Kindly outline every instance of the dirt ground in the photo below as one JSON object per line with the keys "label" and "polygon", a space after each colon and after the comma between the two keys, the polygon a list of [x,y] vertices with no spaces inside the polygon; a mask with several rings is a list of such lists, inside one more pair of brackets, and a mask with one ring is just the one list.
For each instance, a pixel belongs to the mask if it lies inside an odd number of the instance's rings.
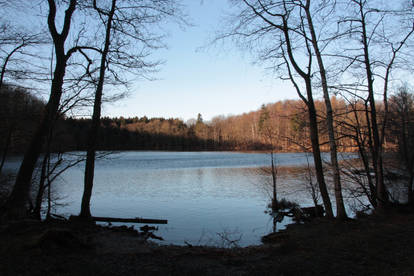
{"label": "dirt ground", "polygon": [[393,211],[386,214],[367,217],[362,219],[337,222],[324,219],[316,219],[306,224],[289,226],[287,230],[277,235],[272,244],[244,248],[226,249],[206,247],[197,247],[161,246],[146,242],[133,231],[125,229],[112,229],[95,226],[86,226],[68,222],[42,223],[31,221],[18,222],[0,226],[0,275],[374,275],[414,275],[414,214],[410,212],[401,212]]}

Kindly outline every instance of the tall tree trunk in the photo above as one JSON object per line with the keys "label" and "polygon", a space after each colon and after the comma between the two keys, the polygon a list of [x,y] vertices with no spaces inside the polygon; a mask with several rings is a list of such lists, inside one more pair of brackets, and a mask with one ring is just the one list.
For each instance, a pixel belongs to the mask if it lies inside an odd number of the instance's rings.
{"label": "tall tree trunk", "polygon": [[317,118],[317,114],[314,102],[313,95],[310,70],[311,66],[308,66],[308,72],[306,73],[302,70],[301,70],[294,57],[289,34],[289,29],[286,17],[282,17],[283,21],[283,26],[282,30],[284,34],[288,56],[291,63],[297,73],[301,76],[305,83],[307,96],[307,100],[302,94],[291,73],[289,65],[288,66],[288,70],[291,82],[295,87],[299,96],[307,106],[308,110],[310,133],[310,137],[315,166],[315,170],[319,188],[326,212],[326,216],[329,218],[334,218],[333,214],[332,207],[324,176],[321,154],[319,140]]}
{"label": "tall tree trunk", "polygon": [[365,15],[363,7],[364,4],[360,2],[359,4],[360,8],[361,23],[362,33],[361,31],[364,54],[364,61],[367,79],[368,81],[368,99],[370,107],[371,124],[373,140],[373,148],[372,153],[373,161],[375,169],[376,180],[377,188],[376,186],[377,196],[377,208],[382,209],[384,208],[388,200],[387,192],[385,186],[384,182],[383,167],[382,146],[380,142],[380,138],[377,119],[376,108],[373,83],[374,82],[369,55],[369,48],[368,37],[366,29],[366,24]]}
{"label": "tall tree trunk", "polygon": [[57,65],[52,83],[52,87],[50,97],[45,109],[45,114],[33,137],[25,154],[17,175],[15,184],[6,204],[5,209],[6,219],[19,219],[27,216],[27,203],[29,199],[29,195],[31,188],[31,181],[34,169],[38,158],[40,154],[45,134],[46,134],[55,120],[57,113],[62,91],[63,80],[66,66],[66,61],[55,64]]}
{"label": "tall tree trunk", "polygon": [[[377,196],[378,178],[376,177],[377,173],[377,163],[375,162],[374,153],[375,152],[373,140],[372,129],[371,124],[372,124],[370,116],[370,111],[368,105],[368,101],[370,100],[366,100],[364,104],[365,110],[364,110],[366,122],[367,122],[367,129],[368,147],[369,151],[371,154],[371,158],[372,168],[374,169],[375,179],[375,186],[370,188],[371,193],[371,197],[376,201],[375,205],[373,205],[376,209],[377,207],[378,201]],[[368,159],[368,162],[368,166],[366,171],[367,175],[368,176],[372,178],[371,173],[371,169],[369,163],[370,163]]]}
{"label": "tall tree trunk", "polygon": [[12,124],[9,128],[9,129],[3,151],[0,164],[0,176],[2,171],[2,170],[8,153],[11,141],[11,138],[14,130],[14,126]]}
{"label": "tall tree trunk", "polygon": [[49,134],[46,140],[46,151],[43,158],[40,177],[38,190],[33,211],[33,216],[36,218],[41,219],[41,211],[43,200],[44,193],[46,186],[46,182],[49,178],[48,171],[50,160],[51,145],[53,134],[53,125],[49,131]]}
{"label": "tall tree trunk", "polygon": [[36,130],[25,154],[17,175],[15,184],[9,197],[5,205],[2,209],[2,219],[19,219],[28,216],[27,205],[30,197],[31,183],[32,176],[38,158],[40,154],[44,137],[49,131],[57,116],[60,101],[62,93],[62,89],[67,61],[64,48],[65,41],[69,33],[71,18],[76,6],[76,0],[71,0],[68,8],[65,12],[65,16],[61,34],[57,32],[55,23],[56,11],[56,6],[54,0],[48,0],[49,5],[48,26],[54,43],[56,58],[56,62],[49,99],[47,104],[40,124]]}
{"label": "tall tree trunk", "polygon": [[47,208],[46,216],[46,220],[49,220],[51,217],[52,200],[51,196],[51,182],[49,178],[50,174],[50,157],[47,161],[47,169],[46,176],[48,192],[47,196],[48,201]]}
{"label": "tall tree trunk", "polygon": [[328,133],[330,149],[331,165],[332,166],[334,183],[337,213],[337,219],[346,219],[347,217],[342,194],[342,190],[340,176],[340,172],[337,155],[337,148],[335,136],[334,123],[333,116],[333,112],[328,89],[326,73],[323,62],[322,55],[319,48],[315,31],[313,24],[312,17],[310,13],[310,0],[308,0],[306,3],[305,9],[308,25],[309,30],[311,34],[311,42],[316,55],[317,60],[322,83],[322,87],[324,98],[327,114],[326,122],[327,124]]}
{"label": "tall tree trunk", "polygon": [[408,204],[412,206],[414,206],[414,198],[413,187],[414,175],[412,172],[409,177],[407,188],[407,196]]}
{"label": "tall tree trunk", "polygon": [[315,170],[317,180],[327,217],[331,218],[335,217],[333,215],[331,201],[327,189],[323,169],[319,140],[316,111],[313,100],[313,97],[309,98],[308,94],[309,105],[308,103],[308,110],[310,129],[310,138],[312,147],[312,151],[314,160]]}
{"label": "tall tree trunk", "polygon": [[364,147],[359,139],[360,138],[357,138],[358,150],[363,164],[367,179],[369,188],[369,195],[367,194],[369,200],[373,207],[376,208],[377,204],[376,197],[376,188],[374,185],[370,171],[369,163]]}
{"label": "tall tree trunk", "polygon": [[[84,192],[82,198],[80,217],[85,218],[91,218],[90,206],[90,202],[92,194],[95,162],[96,146],[98,139],[100,123],[102,99],[103,89],[106,69],[107,57],[109,50],[111,35],[111,28],[116,6],[116,0],[112,0],[112,5],[111,10],[108,15],[105,38],[105,45],[102,53],[100,67],[99,78],[97,88],[95,94],[92,122],[88,137],[87,157],[85,166],[84,187]],[[94,2],[96,11],[100,12],[96,6],[96,2]]]}
{"label": "tall tree trunk", "polygon": [[44,192],[45,188],[46,176],[46,168],[49,156],[49,153],[46,153],[43,159],[42,163],[41,172],[38,191],[35,202],[35,206],[33,212],[33,216],[38,219],[40,220],[41,218],[41,210],[43,199]]}
{"label": "tall tree trunk", "polygon": [[[353,111],[356,122],[355,123],[355,140],[357,144],[360,157],[363,164],[367,179],[369,188],[369,192],[366,192],[367,197],[373,207],[376,208],[377,203],[376,196],[376,186],[373,181],[370,171],[369,157],[368,157],[364,140],[364,135],[361,129],[362,126],[358,114],[357,106],[353,106]],[[371,141],[371,137],[368,133],[368,143],[370,149],[372,144]],[[367,123],[369,126],[369,117],[370,116],[366,115]],[[364,113],[367,114],[367,106]],[[368,131],[370,134],[370,129],[368,126]]]}

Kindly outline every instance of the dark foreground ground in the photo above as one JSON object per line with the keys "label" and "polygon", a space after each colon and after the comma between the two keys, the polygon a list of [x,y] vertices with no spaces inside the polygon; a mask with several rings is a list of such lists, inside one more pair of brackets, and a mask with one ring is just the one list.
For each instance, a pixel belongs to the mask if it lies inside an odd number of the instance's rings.
{"label": "dark foreground ground", "polygon": [[65,222],[47,224],[29,221],[0,226],[0,275],[381,275],[414,275],[414,214],[394,211],[382,216],[372,216],[367,218],[340,223],[319,219],[304,225],[293,225],[285,232],[275,239],[275,244],[235,249],[224,249],[201,247],[158,246],[144,241],[131,231],[98,227],[87,227]]}

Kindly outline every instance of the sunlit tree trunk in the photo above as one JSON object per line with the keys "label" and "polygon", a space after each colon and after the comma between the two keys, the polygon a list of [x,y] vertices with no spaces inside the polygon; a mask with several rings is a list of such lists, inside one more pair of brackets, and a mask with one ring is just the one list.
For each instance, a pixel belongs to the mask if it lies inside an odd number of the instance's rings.
{"label": "sunlit tree trunk", "polygon": [[327,188],[324,175],[321,154],[319,140],[319,134],[317,120],[317,114],[313,97],[311,78],[310,65],[307,73],[301,70],[296,62],[293,54],[287,21],[283,17],[283,31],[286,43],[287,53],[290,61],[296,72],[301,76],[305,83],[307,98],[302,95],[298,86],[295,82],[288,64],[288,70],[291,82],[295,87],[299,96],[306,105],[308,110],[310,133],[310,137],[315,166],[315,170],[319,188],[325,209],[327,218],[334,218],[332,206]]}
{"label": "sunlit tree trunk", "polygon": [[310,0],[307,0],[305,7],[306,16],[307,18],[308,26],[311,36],[311,41],[317,60],[322,83],[322,87],[325,103],[327,115],[326,122],[328,131],[329,143],[330,147],[331,167],[332,165],[334,183],[337,212],[337,219],[346,219],[347,217],[342,194],[342,189],[341,185],[340,172],[337,155],[337,147],[335,135],[333,113],[332,107],[329,94],[326,73],[325,67],[323,62],[322,55],[320,51],[318,43],[318,39],[316,35],[310,10]]}
{"label": "sunlit tree trunk", "polygon": [[333,218],[332,206],[326,185],[325,179],[323,171],[323,167],[320,148],[319,143],[319,138],[317,122],[317,115],[313,100],[313,96],[308,92],[308,104],[307,102],[308,110],[309,121],[310,133],[310,137],[315,168],[315,172],[319,188],[323,202],[327,217]]}

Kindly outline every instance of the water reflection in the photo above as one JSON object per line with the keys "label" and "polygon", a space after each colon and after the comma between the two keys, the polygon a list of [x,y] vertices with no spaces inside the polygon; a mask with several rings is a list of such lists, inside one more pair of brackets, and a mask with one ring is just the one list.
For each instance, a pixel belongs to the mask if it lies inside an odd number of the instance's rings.
{"label": "water reflection", "polygon": [[[140,216],[154,218],[164,218],[169,220],[169,225],[160,227],[159,234],[164,237],[167,243],[182,244],[186,241],[195,244],[201,239],[202,241],[211,240],[217,233],[238,231],[243,234],[239,245],[260,244],[260,237],[271,230],[273,224],[269,224],[269,216],[263,212],[269,199],[258,183],[263,178],[252,175],[248,169],[238,168],[219,169],[215,168],[206,168],[193,170],[167,170],[156,174],[148,173],[133,173],[110,177],[109,172],[104,173],[96,179],[96,185],[92,201],[92,213],[98,216],[133,217]],[[64,191],[68,186],[61,187],[62,193],[70,195],[73,203],[77,202],[81,195],[78,190],[71,187],[71,191]],[[77,204],[72,204],[61,211],[69,213],[77,213],[79,208]],[[283,223],[279,226],[283,229]]]}
{"label": "water reflection", "polygon": [[[92,214],[96,216],[131,217],[139,217],[159,219],[168,219],[168,225],[160,225],[157,234],[163,237],[166,244],[206,244],[215,245],[226,234],[230,240],[237,240],[239,246],[259,244],[261,236],[283,228],[291,221],[289,217],[279,223],[263,211],[270,200],[265,188],[270,176],[258,172],[258,167],[268,166],[268,156],[264,154],[210,152],[206,153],[194,152],[189,153],[171,152],[121,152],[108,159],[97,160],[96,164],[95,181],[91,205]],[[83,163],[64,173],[54,187],[64,199],[65,205],[56,211],[67,215],[79,213],[83,186]],[[292,201],[296,201],[303,205],[312,205],[312,201],[306,190],[300,177],[300,169],[296,168],[281,169],[278,179],[278,190],[279,198],[284,197]],[[306,155],[298,153],[288,154],[277,154],[279,165],[300,166],[306,162]]]}

